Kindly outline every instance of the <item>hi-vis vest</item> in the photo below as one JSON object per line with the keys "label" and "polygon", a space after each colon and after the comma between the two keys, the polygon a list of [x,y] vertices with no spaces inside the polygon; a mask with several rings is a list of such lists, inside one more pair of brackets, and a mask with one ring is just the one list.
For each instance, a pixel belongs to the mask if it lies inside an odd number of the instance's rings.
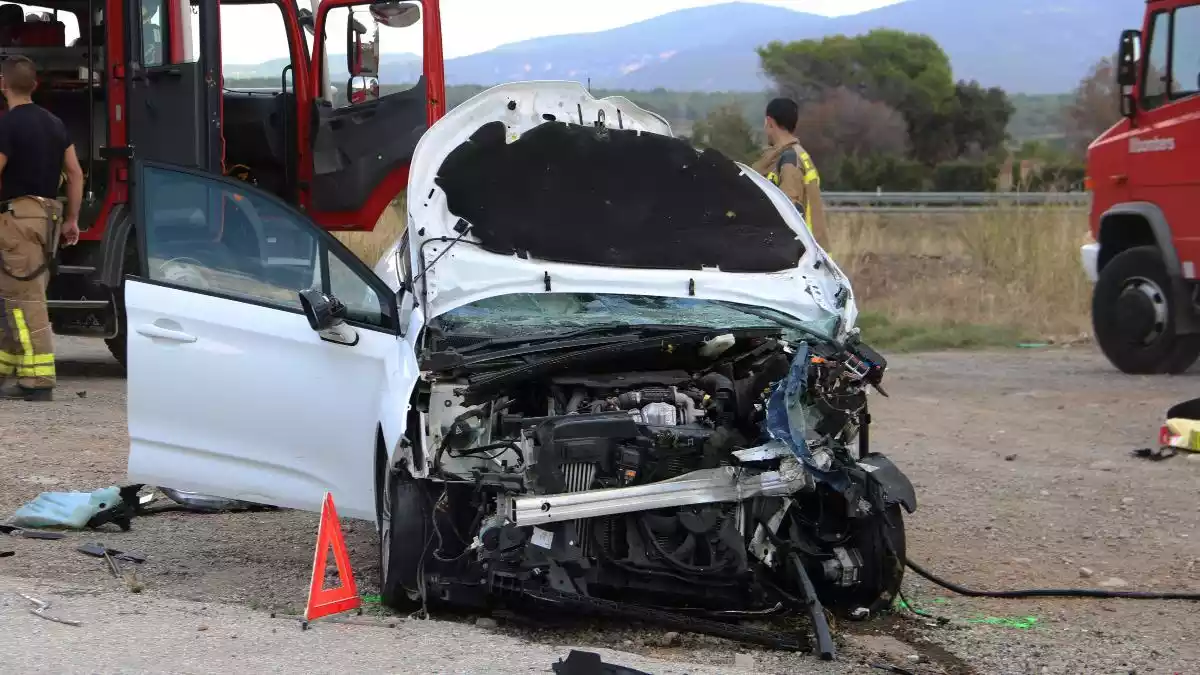
{"label": "hi-vis vest", "polygon": [[[806,187],[804,209],[805,222],[811,233],[812,229],[811,212],[811,200],[806,186],[816,184],[819,188],[820,180],[819,174],[808,153],[797,144],[793,144],[793,148],[797,151],[803,176],[803,182]],[[784,154],[781,152],[775,171],[768,173],[767,178],[778,187],[781,181],[780,176],[782,170]]]}

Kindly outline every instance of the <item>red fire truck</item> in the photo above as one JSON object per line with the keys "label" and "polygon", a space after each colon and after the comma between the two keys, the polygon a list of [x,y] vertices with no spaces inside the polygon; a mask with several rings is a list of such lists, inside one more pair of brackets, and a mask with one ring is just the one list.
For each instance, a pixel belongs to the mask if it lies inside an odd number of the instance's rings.
{"label": "red fire truck", "polygon": [[1088,153],[1088,184],[1093,196],[1090,227],[1094,241],[1083,247],[1083,265],[1094,282],[1092,314],[1096,339],[1110,362],[1125,373],[1179,373],[1188,369],[1200,355],[1200,317],[1197,266],[1200,261],[1200,228],[1196,206],[1200,190],[1200,21],[1200,3],[1195,0],[1147,0],[1143,29],[1123,31],[1119,44],[1117,74],[1123,118],[1091,144]]}
{"label": "red fire truck", "polygon": [[[33,100],[64,119],[84,166],[86,183],[79,245],[60,249],[48,291],[55,333],[104,336],[117,359],[124,360],[122,278],[140,265],[131,194],[139,188],[131,178],[131,161],[142,160],[179,165],[247,180],[303,210],[313,221],[330,230],[372,230],[386,207],[405,188],[411,155],[420,136],[445,113],[443,62],[438,0],[322,0],[317,7],[301,8],[295,0],[38,0],[40,6],[0,5],[0,56],[22,53],[37,62],[41,78]],[[276,16],[277,35],[254,35],[286,46],[273,89],[229,89],[222,57],[222,14],[255,5]],[[423,49],[418,78],[413,88],[379,97],[380,31],[417,31],[406,35]],[[221,207],[223,215],[214,237],[236,240],[249,224],[233,203]],[[330,83],[330,54],[345,51],[347,81]],[[260,241],[273,241],[268,221],[254,223]],[[78,37],[68,44],[66,25],[77,26]]]}

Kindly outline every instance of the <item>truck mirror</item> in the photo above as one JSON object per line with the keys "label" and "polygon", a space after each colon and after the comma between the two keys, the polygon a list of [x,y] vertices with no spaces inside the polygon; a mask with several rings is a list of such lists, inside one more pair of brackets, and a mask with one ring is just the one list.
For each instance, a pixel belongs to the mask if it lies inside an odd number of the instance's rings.
{"label": "truck mirror", "polygon": [[365,76],[351,77],[347,84],[348,101],[351,106],[379,99],[379,84],[378,79]]}
{"label": "truck mirror", "polygon": [[370,5],[370,13],[377,23],[393,28],[405,28],[416,24],[421,19],[421,9],[419,3],[390,1],[388,2],[378,2]]}
{"label": "truck mirror", "polygon": [[1135,87],[1137,82],[1138,66],[1140,59],[1141,37],[1140,31],[1131,29],[1122,32],[1118,51],[1116,67],[1116,77],[1120,100],[1119,105],[1122,116],[1128,118],[1133,117],[1136,109]]}
{"label": "truck mirror", "polygon": [[352,16],[347,19],[346,38],[347,70],[351,77],[359,76],[363,70],[363,54],[362,35],[366,32],[366,28]]}
{"label": "truck mirror", "polygon": [[1141,35],[1139,30],[1124,30],[1121,35],[1118,54],[1116,75],[1118,87],[1132,87],[1136,85],[1137,77],[1137,65],[1139,60]]}

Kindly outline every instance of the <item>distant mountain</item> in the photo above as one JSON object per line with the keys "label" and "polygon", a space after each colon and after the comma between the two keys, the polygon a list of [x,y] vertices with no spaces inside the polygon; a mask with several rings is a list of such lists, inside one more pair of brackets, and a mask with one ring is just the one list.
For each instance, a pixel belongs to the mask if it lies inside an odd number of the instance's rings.
{"label": "distant mountain", "polygon": [[[880,27],[928,34],[948,53],[957,79],[975,79],[988,86],[1000,86],[1011,93],[1056,94],[1072,90],[1097,60],[1115,52],[1121,29],[1139,26],[1144,3],[1131,0],[909,0],[856,15],[830,18],[773,6],[736,2],[682,10],[608,31],[546,37],[509,44],[481,53],[447,61],[447,84],[489,85],[521,79],[563,79],[590,82],[597,88],[645,91],[660,88],[677,91],[761,91],[770,85],[761,74],[755,48],[774,40],[791,41],[841,34],[858,35]],[[414,54],[383,54],[381,84],[412,83],[421,73],[421,60]],[[227,65],[226,79],[278,78],[286,61],[280,59],[257,65]],[[336,81],[346,77],[344,55],[331,55],[332,76]]]}
{"label": "distant mountain", "polygon": [[449,84],[491,84],[518,79],[567,79],[592,82],[595,87],[646,90],[660,87],[680,91],[754,91],[768,86],[760,71],[755,48],[773,40],[801,40],[838,34],[857,35],[878,27],[930,34],[950,56],[957,79],[972,79],[1016,93],[1058,93],[1072,89],[1096,60],[1114,52],[1121,29],[1139,25],[1144,3],[1125,0],[908,0],[894,5],[854,15],[831,18],[770,6],[739,2],[678,11],[635,24],[601,32],[540,38],[506,45],[487,52],[451,60],[446,64]]}
{"label": "distant mountain", "polygon": [[[393,83],[413,83],[420,74],[422,61],[420,56],[409,53],[383,54],[380,59],[381,81]],[[238,80],[272,78],[280,78],[284,67],[290,63],[290,59],[280,58],[257,64],[228,64],[223,67],[226,80]],[[345,53],[329,53],[329,59],[331,79],[342,80],[348,76]]]}

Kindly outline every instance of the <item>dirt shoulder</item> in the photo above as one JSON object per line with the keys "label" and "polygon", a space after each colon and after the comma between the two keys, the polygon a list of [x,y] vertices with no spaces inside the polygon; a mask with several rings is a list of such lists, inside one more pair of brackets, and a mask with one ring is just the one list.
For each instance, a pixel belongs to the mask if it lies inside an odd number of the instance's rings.
{"label": "dirt shoulder", "polygon": [[[347,663],[368,672],[393,668],[396,661],[376,660],[374,639],[394,641],[398,632],[430,646],[443,631],[473,650],[503,655],[509,647],[533,650],[528,661],[512,657],[513,672],[544,669],[571,644],[608,647],[658,661],[649,672],[672,672],[665,664],[706,664],[716,672],[736,672],[735,654],[750,652],[759,672],[863,672],[863,664],[883,659],[920,672],[1038,673],[1193,672],[1200,670],[1200,648],[1188,639],[1192,604],[1175,602],[1064,600],[974,601],[941,591],[910,574],[905,593],[912,604],[949,622],[910,617],[837,628],[846,653],[840,665],[819,664],[811,657],[782,655],[691,635],[666,640],[664,631],[591,623],[553,629],[501,617],[497,630],[479,629],[465,616],[447,623],[407,622],[382,638],[355,637],[384,629],[339,625],[302,638],[267,617],[270,610],[296,613],[304,602],[316,528],[315,514],[277,512],[211,515],[168,513],[136,520],[132,532],[83,532],[58,542],[0,539],[16,556],[1,559],[0,649],[7,654],[28,631],[75,631],[61,667],[41,661],[49,670],[88,670],[88,655],[106,655],[104,638],[173,655],[207,643],[195,658],[216,658],[209,643],[217,626],[240,626],[221,638],[233,655],[270,654],[281,670],[302,647],[335,649],[322,641],[330,634],[361,652]],[[944,577],[979,588],[1072,587],[1123,583],[1122,590],[1200,589],[1200,510],[1195,499],[1200,462],[1181,457],[1159,463],[1129,457],[1129,450],[1152,443],[1166,407],[1196,394],[1198,376],[1139,378],[1118,375],[1088,347],[1066,350],[912,355],[894,358],[887,397],[873,399],[875,449],[889,454],[916,482],[921,508],[907,520],[910,557]],[[122,482],[126,447],[123,381],[98,342],[61,339],[59,350],[66,358],[57,402],[43,406],[0,402],[0,518],[44,490],[90,490]],[[146,554],[138,573],[146,591],[133,596],[96,561],[73,550],[89,540]],[[377,577],[377,544],[372,524],[345,520],[347,540],[361,591],[373,594]],[[10,591],[64,593],[54,607],[99,613],[82,628],[52,625],[28,614]],[[421,671],[470,672],[472,663],[437,662],[438,647],[431,645]],[[117,669],[158,669],[172,664],[117,660]],[[210,668],[216,661],[184,661],[180,669]],[[125,635],[103,624],[141,625]],[[154,646],[159,639],[179,640],[179,650]]]}

